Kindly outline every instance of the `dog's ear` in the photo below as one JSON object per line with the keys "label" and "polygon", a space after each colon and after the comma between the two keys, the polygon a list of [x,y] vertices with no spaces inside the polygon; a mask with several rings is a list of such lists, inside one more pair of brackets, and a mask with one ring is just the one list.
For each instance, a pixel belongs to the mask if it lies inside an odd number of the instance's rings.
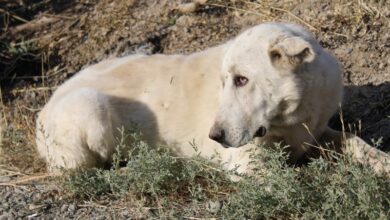
{"label": "dog's ear", "polygon": [[272,63],[276,68],[286,68],[293,69],[300,65],[304,63],[309,63],[315,59],[315,54],[309,42],[306,41],[300,37],[290,37],[282,40],[271,46],[269,50],[269,56]]}

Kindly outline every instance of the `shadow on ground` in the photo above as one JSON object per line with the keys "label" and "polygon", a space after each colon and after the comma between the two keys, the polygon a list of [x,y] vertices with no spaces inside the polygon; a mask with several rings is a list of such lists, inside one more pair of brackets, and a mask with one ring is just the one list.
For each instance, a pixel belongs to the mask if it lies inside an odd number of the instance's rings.
{"label": "shadow on ground", "polygon": [[[390,82],[385,82],[378,85],[370,85],[354,86],[350,85],[345,87],[345,91],[344,102],[342,106],[343,123],[346,130],[356,134],[361,137],[367,142],[372,145],[379,145],[378,148],[389,153],[390,149]],[[340,115],[335,115],[329,123],[331,127],[338,130],[342,130],[342,123],[340,119]]]}

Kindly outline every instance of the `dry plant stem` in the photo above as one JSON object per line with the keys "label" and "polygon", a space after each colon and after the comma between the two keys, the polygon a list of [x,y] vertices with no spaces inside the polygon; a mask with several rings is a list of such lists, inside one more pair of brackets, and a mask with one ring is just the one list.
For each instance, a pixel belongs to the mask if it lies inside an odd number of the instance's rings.
{"label": "dry plant stem", "polygon": [[57,18],[65,19],[69,20],[73,20],[77,18],[75,17],[71,17],[62,15],[58,15],[54,14],[43,13],[44,16],[52,17]]}
{"label": "dry plant stem", "polygon": [[0,7],[0,12],[5,13],[9,15],[22,22],[26,22],[25,23],[29,22],[29,21],[20,17],[15,14],[1,8]]}
{"label": "dry plant stem", "polygon": [[22,93],[26,92],[39,91],[44,91],[56,89],[59,86],[54,86],[52,87],[42,87],[34,88],[24,89],[20,89],[12,90],[12,93]]}
{"label": "dry plant stem", "polygon": [[320,150],[322,155],[328,159],[330,159],[326,153],[326,152],[331,153],[333,153],[340,157],[346,156],[343,154],[339,153],[335,150],[328,149],[321,146],[317,146],[309,143],[304,143],[309,146]]}
{"label": "dry plant stem", "polygon": [[15,171],[8,169],[1,168],[2,167],[7,167],[4,165],[0,165],[0,170],[0,172],[4,173],[8,173],[7,177],[8,176],[25,176],[27,175],[18,171]]}
{"label": "dry plant stem", "polygon": [[[2,89],[0,87],[0,104],[1,110],[0,115],[1,113],[0,118],[0,126],[1,126],[5,125],[3,126],[8,126],[6,118],[5,109],[5,105],[3,99]],[[0,141],[1,141],[1,136],[2,138],[1,134],[2,136],[1,129],[2,127],[0,129]],[[1,142],[0,142],[0,146],[1,146]]]}
{"label": "dry plant stem", "polygon": [[[342,122],[343,131],[341,132],[328,128],[328,130],[324,132],[323,137],[324,141],[331,140],[341,140],[341,143],[333,143],[337,154],[339,150],[345,155],[351,155],[352,159],[364,165],[372,168],[376,173],[380,175],[384,175],[390,178],[390,155],[369,145],[363,140],[357,136],[349,133],[345,132],[343,120],[341,120]],[[310,145],[309,146],[317,148],[322,152],[320,153],[327,158],[325,152],[333,151],[332,150],[322,147],[320,143],[313,136],[307,126],[303,124],[318,146]],[[339,116],[342,117],[342,111]]]}
{"label": "dry plant stem", "polygon": [[236,7],[232,7],[218,4],[212,3],[208,3],[208,5],[224,8],[226,8],[239,11],[251,14],[257,15],[263,17],[267,17],[267,15],[259,13],[252,11],[247,10],[238,8]]}
{"label": "dry plant stem", "polygon": [[[309,23],[305,21],[296,15],[289,11],[281,8],[271,7],[271,9],[278,11],[280,11],[286,13],[290,16],[301,22],[307,26],[311,29],[318,32],[319,30],[315,27]],[[332,33],[339,36],[348,37],[345,35],[340,33],[334,32],[330,32]]]}
{"label": "dry plant stem", "polygon": [[94,207],[107,208],[107,206],[96,204],[98,203],[87,202],[90,204],[81,204],[77,206],[82,207]]}
{"label": "dry plant stem", "polygon": [[358,2],[359,6],[363,8],[366,11],[373,15],[378,16],[388,22],[389,25],[390,23],[390,19],[385,16],[384,12],[378,9],[378,8],[371,5],[369,5],[365,2],[361,0],[358,0]]}
{"label": "dry plant stem", "polygon": [[[44,61],[45,61],[44,59],[45,53],[42,53],[41,60],[41,70],[42,82],[42,86],[45,87],[45,80],[44,75],[45,77]],[[43,94],[45,102],[46,104],[48,100],[48,95],[46,90],[44,90]]]}
{"label": "dry plant stem", "polygon": [[35,180],[39,180],[52,177],[58,177],[62,175],[61,173],[47,173],[43,174],[24,177],[15,180],[15,181],[4,183],[0,183],[0,186],[15,186],[19,184],[27,184],[27,183]]}
{"label": "dry plant stem", "polygon": [[[317,140],[312,133],[309,128],[305,123],[302,123],[302,124],[311,137],[315,142],[316,145],[320,147],[317,147],[320,151],[323,156],[327,158],[327,157],[324,150],[325,150]],[[306,143],[304,144],[308,144],[310,147],[310,144]]]}
{"label": "dry plant stem", "polygon": [[20,104],[17,104],[16,107],[20,115],[24,120],[25,121],[25,125],[27,125],[27,129],[29,129],[31,133],[32,131],[33,133],[33,127],[35,126],[31,126],[30,122],[29,121],[25,115],[24,115],[22,110],[21,109]]}
{"label": "dry plant stem", "polygon": [[197,163],[209,169],[216,170],[214,171],[220,172],[224,172],[223,170],[216,168],[200,162],[200,161],[195,160],[184,157],[171,157],[174,159],[180,159],[189,160],[193,162]]}
{"label": "dry plant stem", "polygon": [[[291,12],[287,10],[279,8],[274,7],[270,7],[270,9],[272,9],[276,11],[280,11],[281,12],[286,13],[293,17],[299,21],[303,23],[311,29],[317,31],[319,30],[307,22],[302,19]],[[268,17],[267,15],[258,13],[256,12],[243,9],[239,9],[241,8],[227,6],[213,3],[208,4],[212,6],[213,6],[226,8],[235,10],[240,11],[247,13],[258,15],[264,17]],[[250,4],[255,5],[261,6],[260,4],[252,3]],[[246,2],[244,3],[248,3],[250,2]]]}
{"label": "dry plant stem", "polygon": [[15,28],[10,29],[11,34],[15,34],[19,32],[28,30],[29,31],[36,31],[44,26],[58,21],[58,18],[52,17],[46,17],[44,16],[40,18],[35,20],[33,20],[28,22],[14,27]]}
{"label": "dry plant stem", "polygon": [[28,107],[24,105],[20,105],[20,107],[34,113],[35,112],[39,112],[42,108],[37,109],[31,108]]}
{"label": "dry plant stem", "polygon": [[[296,20],[304,24],[311,29],[318,32],[320,30],[301,18],[290,11],[282,8],[274,7],[269,7],[270,9],[281,12],[286,13],[290,16],[294,18]],[[263,17],[269,18],[270,15],[265,14],[256,12],[251,10],[242,9],[240,8],[223,5],[218,4],[214,3],[208,3],[208,5],[219,7],[226,8],[251,14],[257,15]],[[256,9],[261,8],[261,5],[257,3],[244,1],[247,4],[253,5],[257,6]],[[331,33],[338,36],[347,37],[347,35],[335,32],[329,32]]]}

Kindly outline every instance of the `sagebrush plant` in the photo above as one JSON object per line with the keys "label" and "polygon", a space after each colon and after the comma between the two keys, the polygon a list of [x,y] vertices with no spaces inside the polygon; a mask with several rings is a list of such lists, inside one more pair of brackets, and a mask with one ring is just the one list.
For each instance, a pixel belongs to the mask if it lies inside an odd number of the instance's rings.
{"label": "sagebrush plant", "polygon": [[[102,195],[108,195],[117,198],[123,196],[134,196],[138,195],[149,198],[155,206],[163,206],[159,215],[168,216],[168,212],[175,210],[177,217],[188,213],[197,217],[221,217],[225,219],[263,219],[267,218],[290,219],[388,219],[390,215],[390,180],[378,176],[369,168],[353,162],[350,158],[336,154],[331,156],[337,158],[337,162],[326,160],[322,158],[312,160],[307,166],[299,167],[291,167],[286,164],[287,155],[282,147],[278,146],[271,149],[265,148],[261,155],[253,155],[253,163],[260,161],[267,161],[263,166],[254,171],[254,175],[241,175],[241,179],[236,182],[232,182],[229,177],[231,173],[222,170],[220,166],[212,164],[198,155],[192,158],[181,158],[173,156],[166,148],[156,148],[149,146],[141,140],[138,132],[129,136],[132,142],[128,159],[125,167],[119,167],[119,161],[121,157],[119,148],[126,142],[120,142],[111,170],[94,169],[90,170],[76,170],[68,172],[63,181],[65,189],[82,198],[98,198]],[[208,211],[206,207],[209,200],[218,200],[224,205],[216,212]],[[178,201],[183,201],[178,210],[175,205]]]}
{"label": "sagebrush plant", "polygon": [[[228,176],[228,172],[223,172],[222,168],[202,158],[198,155],[190,158],[175,157],[167,148],[159,147],[152,147],[142,141],[140,133],[132,133],[129,135],[123,135],[119,143],[113,159],[113,165],[110,170],[96,169],[91,169],[87,170],[79,169],[67,171],[62,181],[65,189],[74,195],[83,199],[90,198],[97,198],[102,195],[109,195],[117,198],[130,193],[134,195],[149,196],[152,198],[164,199],[172,196],[186,198],[201,201],[211,198],[218,197],[212,193],[221,191],[232,184]],[[120,161],[123,160],[121,149],[128,148],[129,150],[125,168],[120,166]],[[132,143],[130,147],[124,146],[125,142],[124,139],[130,139]]]}
{"label": "sagebrush plant", "polygon": [[384,177],[379,177],[369,168],[356,163],[351,158],[335,154],[331,156],[337,158],[337,162],[328,161],[321,158],[312,160],[308,165],[298,168],[285,165],[286,155],[280,147],[274,149],[266,149],[263,154],[257,156],[267,160],[266,166],[268,173],[260,178],[247,176],[243,180],[238,182],[236,186],[237,191],[229,197],[222,211],[222,215],[229,219],[241,218],[260,219],[264,218],[297,219],[388,219],[390,215],[390,181]]}

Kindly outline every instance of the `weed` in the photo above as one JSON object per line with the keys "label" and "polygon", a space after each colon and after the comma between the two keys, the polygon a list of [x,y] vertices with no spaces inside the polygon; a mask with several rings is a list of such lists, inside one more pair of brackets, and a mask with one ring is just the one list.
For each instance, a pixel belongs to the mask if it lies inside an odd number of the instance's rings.
{"label": "weed", "polygon": [[63,181],[64,189],[76,196],[83,199],[92,198],[97,198],[103,195],[108,195],[118,198],[127,194],[149,197],[160,203],[169,198],[178,197],[188,200],[206,201],[206,199],[216,197],[215,193],[219,192],[232,184],[227,174],[215,165],[197,156],[190,158],[175,157],[165,148],[155,148],[151,147],[141,140],[139,133],[130,135],[132,143],[125,167],[119,167],[120,153],[121,151],[119,146],[113,161],[114,167],[110,170],[93,169],[87,170],[81,170],[81,169],[66,171]]}
{"label": "weed", "polygon": [[390,215],[389,209],[390,205],[390,189],[389,180],[376,176],[372,170],[354,162],[350,158],[333,155],[338,158],[337,164],[320,158],[312,161],[307,166],[298,168],[284,166],[286,156],[278,147],[276,149],[267,149],[262,157],[267,157],[267,163],[268,175],[263,175],[261,179],[247,176],[241,181],[237,183],[236,192],[230,196],[222,211],[222,215],[229,219],[244,218],[257,219],[269,218],[286,219],[380,219],[387,219]]}
{"label": "weed", "polygon": [[[65,189],[82,198],[98,198],[102,195],[113,196],[117,198],[130,195],[140,198],[149,198],[153,206],[160,207],[159,216],[168,216],[174,209],[178,217],[189,213],[198,217],[222,217],[226,219],[239,219],[243,218],[256,219],[272,218],[283,219],[387,219],[390,215],[390,180],[376,176],[371,169],[354,162],[348,157],[337,155],[331,155],[338,159],[337,163],[331,162],[321,158],[312,160],[306,167],[295,167],[287,166],[286,161],[287,157],[281,146],[273,149],[265,149],[262,154],[252,156],[255,164],[257,160],[268,161],[263,167],[258,167],[251,176],[243,175],[241,180],[237,182],[232,182],[229,177],[229,173],[221,170],[221,168],[197,156],[190,158],[183,158],[175,157],[165,148],[152,148],[140,139],[138,135],[132,135],[133,142],[126,167],[122,168],[115,166],[110,170],[93,169],[89,170],[77,170],[68,172],[63,182]],[[220,200],[223,204],[219,210],[211,212],[204,208],[206,203],[212,200]],[[186,208],[176,209],[177,203]]]}

